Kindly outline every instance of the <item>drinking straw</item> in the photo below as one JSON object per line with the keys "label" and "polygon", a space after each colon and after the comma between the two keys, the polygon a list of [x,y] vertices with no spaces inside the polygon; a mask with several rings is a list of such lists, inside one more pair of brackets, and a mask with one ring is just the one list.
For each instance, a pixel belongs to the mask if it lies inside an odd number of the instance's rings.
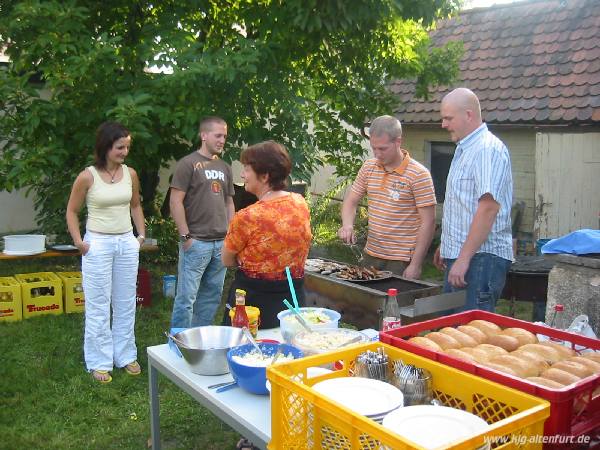
{"label": "drinking straw", "polygon": [[288,266],[285,267],[288,283],[290,288],[292,299],[294,303],[295,310],[299,310],[299,306],[297,300],[296,294],[291,275],[290,271]]}

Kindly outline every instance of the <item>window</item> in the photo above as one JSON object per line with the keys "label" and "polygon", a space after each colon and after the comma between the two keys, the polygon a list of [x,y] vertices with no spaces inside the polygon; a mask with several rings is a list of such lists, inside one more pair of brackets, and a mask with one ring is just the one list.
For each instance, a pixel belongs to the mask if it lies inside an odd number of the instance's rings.
{"label": "window", "polygon": [[430,142],[430,149],[431,173],[436,195],[436,199],[438,203],[443,203],[445,198],[446,182],[450,166],[455,150],[456,146],[454,143],[446,142]]}

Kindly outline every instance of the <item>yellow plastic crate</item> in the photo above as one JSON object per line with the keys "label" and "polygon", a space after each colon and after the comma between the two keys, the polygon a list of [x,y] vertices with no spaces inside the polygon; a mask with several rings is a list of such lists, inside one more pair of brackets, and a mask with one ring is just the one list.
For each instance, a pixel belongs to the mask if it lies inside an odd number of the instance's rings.
{"label": "yellow plastic crate", "polygon": [[85,300],[82,285],[82,276],[81,272],[56,272],[56,275],[61,279],[63,284],[64,304],[64,309],[65,313],[80,313],[85,311]]}
{"label": "yellow plastic crate", "polygon": [[62,283],[59,277],[51,272],[38,272],[40,273],[16,274],[15,277],[20,283],[21,287],[23,310],[23,318],[25,319],[47,314],[63,314],[62,287]]}
{"label": "yellow plastic crate", "polygon": [[0,321],[18,321],[22,320],[22,308],[21,289],[20,285],[14,277],[0,277]]}
{"label": "yellow plastic crate", "polygon": [[[484,419],[490,426],[489,431],[443,448],[462,449],[475,449],[491,441],[493,449],[510,449],[515,448],[542,449],[543,423],[549,416],[549,403],[544,400],[438,363],[383,343],[370,343],[353,346],[346,349],[308,357],[268,367],[267,376],[271,383],[271,427],[272,437],[267,449],[274,450],[336,449],[344,450],[423,449],[418,445],[388,430],[376,422],[358,414],[323,396],[310,387],[316,383],[327,379],[352,375],[356,357],[364,351],[383,348],[391,361],[400,360],[428,370],[432,373],[434,397],[443,405],[468,411]],[[343,368],[324,375],[306,379],[306,368],[332,364]]]}

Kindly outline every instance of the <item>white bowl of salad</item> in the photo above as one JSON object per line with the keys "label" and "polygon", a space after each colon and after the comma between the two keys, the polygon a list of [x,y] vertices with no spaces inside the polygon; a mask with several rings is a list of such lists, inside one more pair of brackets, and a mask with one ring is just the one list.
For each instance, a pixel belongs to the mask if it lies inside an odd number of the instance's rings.
{"label": "white bowl of salad", "polygon": [[[330,309],[315,307],[302,307],[300,310],[301,315],[313,330],[328,329],[337,329],[341,315],[337,312]],[[280,312],[277,316],[280,322],[280,331],[285,342],[290,344],[297,333],[305,330],[296,318],[292,312],[286,309]]]}

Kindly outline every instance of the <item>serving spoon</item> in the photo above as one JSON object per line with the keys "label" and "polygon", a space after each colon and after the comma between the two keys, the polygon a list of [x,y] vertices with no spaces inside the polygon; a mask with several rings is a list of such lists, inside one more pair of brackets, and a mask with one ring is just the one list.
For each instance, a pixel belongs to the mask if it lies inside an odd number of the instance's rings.
{"label": "serving spoon", "polygon": [[264,357],[264,355],[260,347],[252,335],[247,327],[242,327],[242,331],[247,340],[252,344],[262,357]]}
{"label": "serving spoon", "polygon": [[170,333],[165,331],[164,334],[170,339],[174,341],[174,342],[182,347],[186,348],[190,348],[190,347]]}

